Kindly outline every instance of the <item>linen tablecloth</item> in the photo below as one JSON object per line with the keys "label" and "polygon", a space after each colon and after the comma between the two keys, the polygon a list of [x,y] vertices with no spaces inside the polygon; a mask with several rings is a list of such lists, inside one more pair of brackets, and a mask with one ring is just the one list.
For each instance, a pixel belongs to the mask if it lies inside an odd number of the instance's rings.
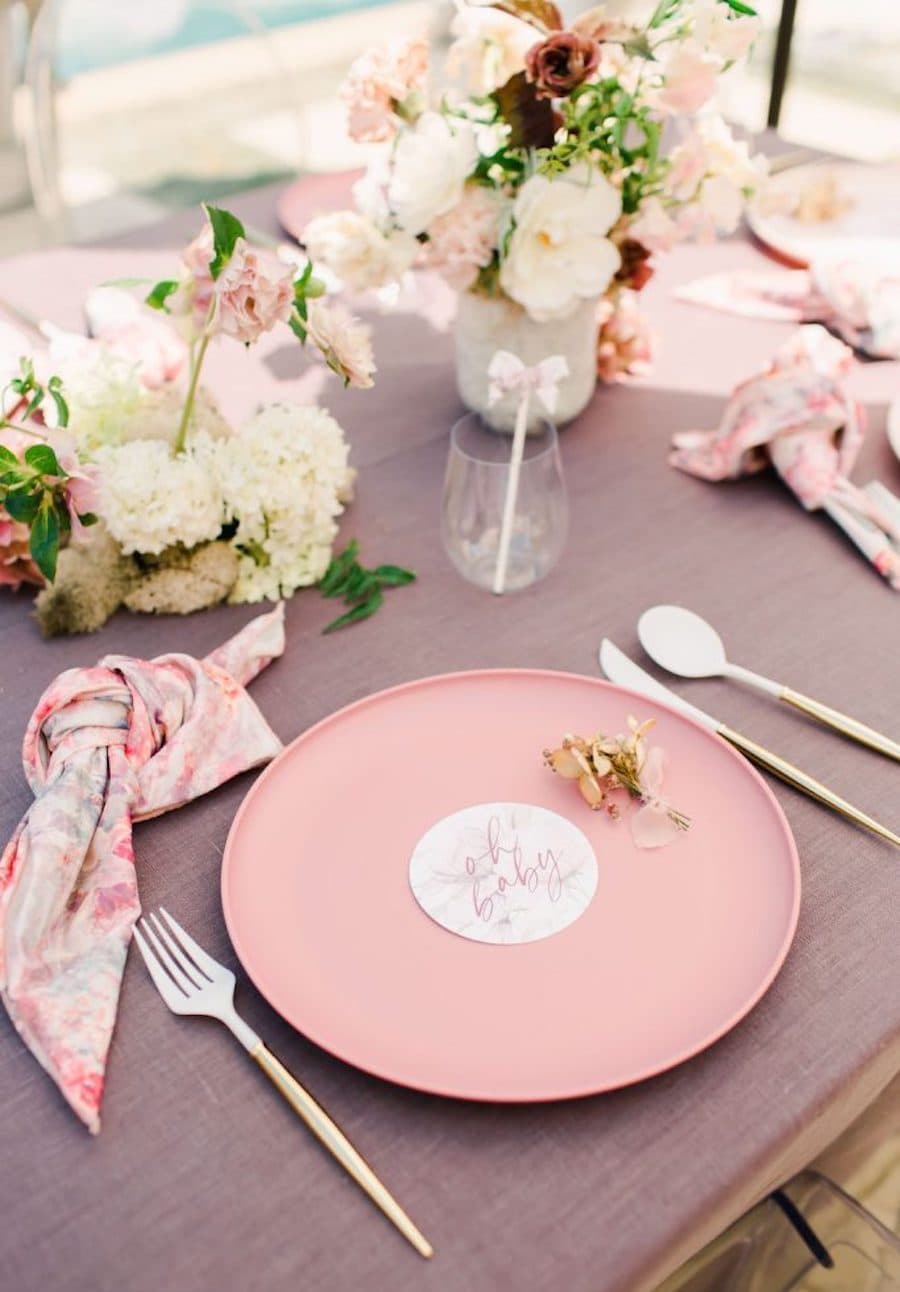
{"label": "linen tablecloth", "polygon": [[[103,1135],[89,1139],[2,1016],[0,1020],[0,1286],[13,1292],[212,1292],[314,1290],[647,1292],[692,1252],[833,1140],[900,1071],[900,870],[897,852],[785,788],[775,786],[799,843],[805,889],[798,936],[783,971],[761,1004],[727,1037],[688,1064],[628,1090],[560,1105],[502,1108],[439,1099],[386,1084],[337,1062],[284,1025],[241,975],[238,998],[247,1018],[338,1118],[437,1246],[429,1266],[417,1259],[298,1124],[217,1024],[173,1019],[137,961],[129,962],[110,1062]],[[311,591],[288,604],[288,653],[258,681],[254,697],[285,741],[339,706],[380,688],[429,673],[485,666],[539,666],[592,673],[603,634],[637,654],[636,617],[651,603],[674,599],[711,617],[735,660],[808,691],[897,735],[900,626],[895,596],[826,518],[805,515],[782,485],[769,475],[715,488],[671,471],[665,457],[673,430],[716,425],[724,392],[767,359],[789,330],[780,324],[715,315],[670,299],[672,284],[715,269],[766,263],[749,243],[738,240],[713,248],[676,250],[644,296],[662,343],[655,374],[637,387],[604,388],[561,441],[572,504],[572,534],[559,569],[532,589],[499,600],[460,581],[441,550],[438,517],[448,429],[461,410],[454,387],[451,338],[406,315],[377,322],[378,386],[364,396],[329,386],[325,399],[348,430],[362,478],[342,534],[360,538],[364,559],[414,564],[420,578],[367,623],[332,638],[319,635],[334,608]],[[146,656],[173,649],[203,655],[256,611],[229,607],[185,619],[117,615],[98,636],[41,642],[23,596],[0,599],[0,833],[7,837],[30,801],[17,755],[32,704],[55,673],[112,651]],[[253,779],[247,775],[179,813],[137,827],[135,844],[145,905],[166,904],[215,956],[234,966],[217,892],[221,854],[231,819]],[[674,685],[739,729],[778,750],[898,827],[897,766],[822,731],[797,715],[721,681]],[[79,326],[82,293],[101,279],[168,269],[192,217],[103,248],[57,250],[4,263],[1,295],[61,324]],[[300,369],[296,347],[287,341],[239,363],[223,348],[210,364],[210,379],[238,415],[266,397],[288,398]],[[900,469],[884,441],[885,398],[900,391],[898,364],[869,364],[857,370],[853,387],[868,404],[872,430],[856,477],[879,476],[900,490]],[[271,191],[234,204],[258,227],[273,227]]]}

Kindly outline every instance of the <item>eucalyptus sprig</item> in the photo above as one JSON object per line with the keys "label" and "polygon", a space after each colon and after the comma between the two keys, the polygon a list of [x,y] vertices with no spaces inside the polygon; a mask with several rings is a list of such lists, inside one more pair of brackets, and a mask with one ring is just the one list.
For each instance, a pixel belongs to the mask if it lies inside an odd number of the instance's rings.
{"label": "eucalyptus sprig", "polygon": [[357,559],[359,548],[358,541],[354,539],[331,562],[318,587],[322,595],[329,598],[341,597],[349,609],[325,627],[322,632],[327,634],[371,617],[384,603],[384,589],[403,586],[415,581],[416,575],[411,571],[395,565],[384,564],[371,569],[364,568]]}

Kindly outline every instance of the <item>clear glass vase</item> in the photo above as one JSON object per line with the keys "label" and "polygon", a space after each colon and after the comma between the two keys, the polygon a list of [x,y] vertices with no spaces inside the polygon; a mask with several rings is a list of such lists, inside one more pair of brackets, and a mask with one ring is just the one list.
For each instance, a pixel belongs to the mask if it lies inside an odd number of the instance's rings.
{"label": "clear glass vase", "polygon": [[[460,295],[455,330],[457,385],[463,403],[495,430],[509,433],[513,430],[518,399],[511,394],[491,406],[488,397],[488,367],[494,353],[500,349],[512,351],[529,367],[552,355],[563,355],[569,366],[569,375],[560,382],[555,419],[560,425],[575,418],[589,403],[596,386],[597,300],[584,300],[569,316],[545,322],[534,321],[519,305],[502,295],[493,297],[467,291]],[[540,409],[533,408],[529,431],[538,430],[541,422]]]}

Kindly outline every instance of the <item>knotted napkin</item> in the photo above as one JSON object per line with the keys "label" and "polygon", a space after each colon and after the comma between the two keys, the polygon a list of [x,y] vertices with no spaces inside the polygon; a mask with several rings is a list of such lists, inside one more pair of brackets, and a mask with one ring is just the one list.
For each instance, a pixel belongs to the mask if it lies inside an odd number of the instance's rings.
{"label": "knotted napkin", "polygon": [[878,482],[860,488],[848,479],[864,439],[864,410],[845,391],[841,380],[854,361],[851,349],[817,324],[800,328],[775,356],[768,369],[738,386],[727,403],[720,427],[711,431],[687,431],[674,435],[670,463],[679,469],[711,481],[730,480],[772,465],[807,510],[823,508],[841,527],[895,589],[900,589],[900,501]]}
{"label": "knotted napkin", "polygon": [[900,358],[900,266],[888,267],[880,260],[850,257],[829,257],[813,263],[808,270],[777,269],[737,271],[708,275],[676,290],[677,299],[748,316],[801,323],[818,322],[826,325],[856,350],[875,358]]}
{"label": "knotted napkin", "polygon": [[24,770],[36,797],[0,858],[0,995],[19,1034],[91,1132],[97,1133],[107,1057],[132,928],[140,913],[132,843],[132,823],[182,806],[239,773],[271,759],[282,746],[243,687],[284,650],[283,606],[256,619],[204,660],[177,653],[146,660],[110,655],[94,667],[63,672],[43,694],[27,726],[23,749]]}

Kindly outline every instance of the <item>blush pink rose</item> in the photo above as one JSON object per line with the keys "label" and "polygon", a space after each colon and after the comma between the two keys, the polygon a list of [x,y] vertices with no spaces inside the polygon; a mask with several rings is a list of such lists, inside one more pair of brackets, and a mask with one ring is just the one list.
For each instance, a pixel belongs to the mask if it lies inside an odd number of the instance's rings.
{"label": "blush pink rose", "polygon": [[254,342],[281,322],[288,322],[294,305],[293,269],[271,252],[251,247],[243,238],[238,238],[230,258],[215,281],[216,306],[214,320],[214,329],[245,343]]}
{"label": "blush pink rose", "polygon": [[502,196],[479,185],[468,185],[460,202],[445,214],[434,220],[429,228],[425,254],[425,263],[440,274],[457,292],[470,288],[478,275],[479,270],[489,264],[498,245],[499,221],[503,200]]}
{"label": "blush pink rose", "polygon": [[424,92],[428,71],[428,46],[425,40],[418,38],[409,41],[395,42],[384,48],[368,52],[354,62],[341,89],[341,96],[348,105],[348,129],[351,137],[358,142],[382,142],[392,137],[396,132],[398,122],[396,108],[414,95]]}

